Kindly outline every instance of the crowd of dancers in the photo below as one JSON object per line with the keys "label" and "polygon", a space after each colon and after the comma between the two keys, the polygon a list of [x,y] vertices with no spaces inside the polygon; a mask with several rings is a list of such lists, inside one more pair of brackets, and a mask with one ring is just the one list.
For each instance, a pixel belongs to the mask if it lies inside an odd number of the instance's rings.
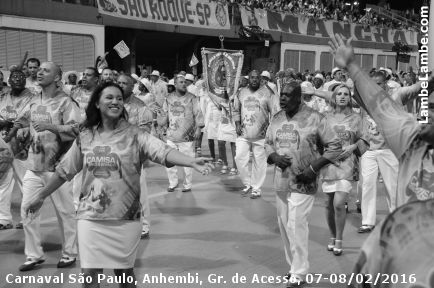
{"label": "crowd of dancers", "polygon": [[[18,268],[21,272],[31,270],[45,261],[40,232],[40,208],[48,196],[53,203],[63,237],[62,253],[58,268],[67,267],[75,263],[79,253],[82,272],[96,280],[102,269],[114,269],[116,275],[134,276],[133,268],[140,239],[150,237],[149,207],[146,181],[146,171],[150,161],[166,166],[168,178],[168,192],[174,192],[180,184],[176,166],[184,166],[185,175],[181,192],[190,192],[193,188],[193,169],[204,175],[219,166],[221,174],[238,175],[244,186],[239,193],[252,199],[260,199],[268,165],[274,165],[274,187],[276,195],[278,223],[289,268],[287,276],[288,288],[302,285],[309,270],[308,249],[308,219],[317,193],[326,193],[326,219],[330,233],[330,242],[323,245],[337,257],[344,252],[343,233],[346,221],[348,194],[356,190],[361,203],[362,221],[358,233],[377,232],[376,204],[377,179],[380,171],[385,183],[389,212],[394,212],[407,203],[434,198],[434,189],[430,177],[434,172],[433,150],[434,136],[432,120],[426,126],[418,123],[420,103],[416,99],[424,84],[406,77],[401,85],[392,79],[394,73],[387,67],[367,74],[355,63],[351,43],[337,35],[330,43],[338,66],[331,71],[329,82],[324,72],[318,71],[299,76],[292,68],[272,76],[271,72],[254,70],[240,79],[238,92],[223,99],[208,93],[207,80],[182,71],[174,73],[173,79],[167,81],[158,71],[141,71],[141,75],[119,73],[109,68],[104,59],[94,67],[87,67],[82,74],[72,71],[63,73],[57,64],[32,58],[10,68],[8,86],[0,80],[0,123],[1,127],[0,230],[13,228],[11,212],[11,194],[16,182],[22,194],[21,221],[15,228],[24,228],[26,262]],[[358,268],[360,272],[372,272],[369,259],[368,251]],[[206,136],[211,157],[201,157],[204,137]],[[429,119],[434,119],[434,96],[428,99]],[[227,141],[231,149],[231,160],[226,154]],[[85,284],[94,288],[95,282]],[[124,288],[133,283],[123,283]]]}

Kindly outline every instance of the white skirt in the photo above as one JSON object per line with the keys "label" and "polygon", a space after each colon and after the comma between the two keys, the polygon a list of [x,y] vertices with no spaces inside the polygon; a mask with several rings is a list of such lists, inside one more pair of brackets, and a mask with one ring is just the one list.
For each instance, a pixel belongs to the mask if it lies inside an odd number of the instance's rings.
{"label": "white skirt", "polygon": [[108,269],[124,269],[133,268],[135,262],[139,244],[142,227],[140,221],[110,220],[83,220],[81,219],[77,221],[77,231],[79,252],[81,267],[87,269],[93,268]]}
{"label": "white skirt", "polygon": [[237,135],[236,133],[235,126],[230,123],[220,123],[218,131],[218,140],[221,141],[231,142],[235,143],[236,141]]}
{"label": "white skirt", "polygon": [[337,192],[337,191],[349,193],[350,192],[352,188],[352,184],[350,181],[346,180],[322,180],[322,189],[324,193],[330,193]]}

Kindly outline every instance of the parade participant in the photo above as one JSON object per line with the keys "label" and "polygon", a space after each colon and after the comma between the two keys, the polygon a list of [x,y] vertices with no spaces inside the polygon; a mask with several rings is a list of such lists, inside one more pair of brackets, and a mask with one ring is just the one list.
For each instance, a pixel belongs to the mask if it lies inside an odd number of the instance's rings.
{"label": "parade participant", "polygon": [[[15,121],[32,99],[34,95],[29,89],[25,88],[26,80],[25,74],[20,69],[12,70],[8,81],[11,89],[4,93],[0,93],[0,127],[14,154],[14,159],[11,167],[4,172],[0,179],[0,230],[8,229],[12,228],[11,199],[13,189],[16,182],[17,182],[20,192],[22,191],[22,181],[26,169],[23,160],[27,159],[27,154],[25,144],[18,140],[12,135],[8,135]],[[20,229],[24,228],[22,222],[17,224],[16,228]]]}
{"label": "parade participant", "polygon": [[73,89],[76,87],[78,78],[79,76],[77,72],[75,71],[67,71],[63,76],[63,88],[66,94],[70,95]]}
{"label": "parade participant", "polygon": [[320,142],[320,136],[324,134],[325,125],[323,115],[305,105],[301,100],[301,87],[295,81],[284,84],[281,91],[280,105],[283,109],[274,116],[267,131],[265,146],[269,164],[275,164],[274,175],[274,186],[276,194],[277,214],[280,233],[284,244],[286,259],[290,267],[289,287],[295,287],[305,283],[305,276],[309,272],[308,249],[308,219],[314,203],[314,195],[317,190],[317,174],[322,167],[330,163],[341,154],[341,148],[338,141],[327,143],[328,148],[322,157],[316,147],[323,146]]}
{"label": "parade participant", "polygon": [[150,85],[151,88],[150,91],[156,98],[157,103],[162,107],[165,100],[168,94],[166,82],[162,81],[160,78],[160,72],[156,70],[153,70],[150,76],[151,80]]}
{"label": "parade participant", "polygon": [[331,74],[331,78],[333,78],[332,80],[327,82],[324,85],[324,89],[322,90],[329,91],[329,87],[335,84],[341,84],[342,82],[342,71],[340,68],[336,67],[332,70]]}
{"label": "parade participant", "polygon": [[[207,174],[213,166],[204,162],[209,159],[203,158],[191,158],[169,147],[159,140],[127,121],[123,103],[123,90],[115,83],[104,83],[95,90],[91,97],[89,105],[86,111],[87,118],[76,140],[53,174],[48,181],[46,186],[36,192],[31,203],[26,204],[26,211],[36,213],[41,207],[45,198],[49,196],[66,181],[70,181],[79,171],[83,170],[82,195],[77,215],[78,220],[77,225],[81,267],[84,275],[92,277],[92,283],[85,283],[83,287],[99,287],[98,274],[102,274],[104,269],[114,269],[115,275],[126,277],[130,276],[135,277],[133,268],[139,246],[141,226],[139,221],[140,217],[140,176],[142,164],[148,159],[166,166],[178,165],[191,167],[203,174]],[[134,283],[121,283],[119,287],[137,287]],[[106,162],[97,161],[101,156]]]}
{"label": "parade participant", "polygon": [[[163,105],[163,111],[166,116],[164,120],[168,126],[167,133],[167,144],[185,154],[192,157],[194,156],[194,141],[198,139],[200,135],[200,130],[204,125],[204,121],[202,113],[199,106],[199,100],[193,95],[187,91],[185,80],[184,76],[179,75],[174,79],[176,91],[168,95]],[[168,192],[174,192],[178,184],[177,167],[166,168],[168,174],[169,182]],[[185,175],[182,192],[189,192],[192,188],[192,168],[184,167]]]}
{"label": "parade participant", "polygon": [[4,93],[8,91],[10,89],[4,81],[4,76],[3,72],[0,71],[0,93]]}
{"label": "parade participant", "polygon": [[[84,122],[86,118],[86,114],[85,112],[88,106],[89,101],[91,95],[96,88],[98,84],[99,74],[96,68],[91,67],[87,67],[83,73],[82,81],[82,85],[77,87],[71,91],[71,98],[75,100],[78,103],[80,111],[80,123]],[[76,210],[78,207],[79,199],[80,195],[81,179],[82,176],[80,172],[72,183],[73,188],[73,192],[74,206]]]}
{"label": "parade participant", "polygon": [[[214,160],[213,159],[214,163],[221,165],[223,164],[221,157],[217,158],[215,151],[215,141],[218,141],[218,129],[220,124],[221,118],[221,113],[219,105],[216,102],[212,101],[209,95],[205,95],[206,99],[204,104],[206,104],[205,113],[205,127],[206,133],[208,140],[208,145],[211,156]],[[206,94],[210,92],[205,91]]]}
{"label": "parade participant", "polygon": [[[144,103],[133,95],[134,79],[129,75],[125,74],[121,74],[118,79],[118,85],[122,88],[124,97],[123,102],[124,108],[128,116],[128,121],[130,124],[137,125],[138,127],[151,134],[156,134],[151,132],[153,127],[153,119],[154,119],[152,111],[146,107],[145,103]],[[148,196],[148,191],[146,181],[146,172],[145,165],[143,165],[140,177],[141,194],[140,195],[142,211],[141,221],[142,223],[142,228],[141,239],[149,238],[150,232],[150,210]]]}
{"label": "parade participant", "polygon": [[41,88],[38,83],[37,78],[37,74],[40,66],[40,62],[39,59],[35,58],[29,58],[26,63],[28,68],[28,71],[30,75],[26,80],[26,88],[30,89],[32,93],[37,93],[41,92]]}
{"label": "parade participant", "polygon": [[[264,86],[260,87],[260,76],[257,70],[252,70],[249,75],[249,86],[242,89],[235,95],[234,102],[234,119],[238,137],[236,141],[236,161],[241,180],[245,186],[242,192],[243,196],[251,192],[251,198],[255,199],[261,196],[261,188],[265,180],[267,164],[265,150],[264,151],[265,134],[273,111],[272,94],[271,90]],[[251,174],[249,171],[249,151],[253,150],[253,162]]]}
{"label": "parade participant", "polygon": [[[330,39],[329,44],[335,57],[335,62],[341,67],[346,67],[354,81],[359,97],[355,99],[365,107],[377,125],[378,129],[399,161],[398,183],[397,190],[397,208],[394,213],[390,214],[382,225],[380,229],[375,229],[362,247],[362,251],[353,272],[374,275],[384,275],[393,273],[413,275],[421,287],[429,287],[432,276],[428,274],[427,266],[431,268],[434,261],[433,254],[426,252],[433,244],[429,236],[432,232],[432,206],[434,195],[434,187],[432,183],[434,172],[434,155],[433,151],[434,137],[434,93],[428,92],[427,115],[428,123],[421,125],[411,114],[403,113],[401,106],[397,103],[363,71],[356,62],[354,52],[351,43],[351,39],[347,40],[338,34]],[[409,287],[414,284],[400,284],[387,285],[393,287]],[[360,285],[366,288],[366,282]],[[380,287],[385,287],[383,283]],[[420,243],[424,244],[422,248]]]}
{"label": "parade participant", "polygon": [[230,143],[231,150],[232,154],[232,163],[233,167],[229,170],[229,175],[237,175],[238,172],[235,159],[236,151],[236,145],[235,145],[237,137],[234,119],[232,111],[233,109],[233,99],[228,99],[228,102],[222,101],[220,104],[221,116],[221,120],[219,124],[218,131],[218,141],[219,155],[222,160],[223,164],[220,174],[226,174],[228,171],[228,162],[226,152],[226,142]]}
{"label": "parade participant", "polygon": [[101,73],[101,83],[108,82],[114,82],[114,78],[113,71],[109,68],[107,67],[103,69]]}
{"label": "parade participant", "polygon": [[[18,268],[22,271],[31,270],[45,261],[44,254],[41,243],[40,228],[40,214],[36,213],[29,221],[27,217],[27,212],[25,208],[29,203],[37,190],[45,186],[48,180],[54,173],[54,166],[66,150],[70,142],[74,140],[78,132],[78,124],[80,120],[80,114],[79,109],[75,102],[60,89],[56,88],[56,84],[61,78],[61,72],[60,67],[52,62],[43,62],[37,74],[38,84],[42,87],[42,92],[34,96],[22,115],[18,119],[19,127],[29,127],[31,140],[27,163],[28,168],[23,179],[23,196],[21,210],[21,216],[24,222],[25,248],[26,262]],[[61,268],[75,264],[77,252],[75,215],[71,185],[64,185],[55,193],[50,196],[59,222],[63,241],[62,257],[57,266]]]}
{"label": "parade participant", "polygon": [[[209,98],[207,94],[207,84],[204,78],[204,74],[202,74],[200,78],[196,81],[195,86],[195,90],[197,91],[197,95],[195,96],[199,97],[199,103],[202,114],[202,115],[206,116],[206,108],[207,102]],[[206,127],[201,128],[201,133],[199,138],[196,142],[195,147],[196,145],[196,155],[201,157],[202,153],[202,148],[201,150],[204,132],[206,131]]]}
{"label": "parade participant", "polygon": [[392,79],[392,75],[393,73],[391,69],[389,68],[380,67],[379,71],[383,73],[385,75],[386,79],[386,84],[388,88],[389,91],[390,89],[390,94],[392,94],[398,89],[402,86],[397,82],[393,80]]}
{"label": "parade participant", "polygon": [[[343,250],[342,248],[343,234],[346,218],[346,210],[345,205],[347,197],[352,189],[352,183],[358,180],[358,159],[354,153],[359,146],[359,148],[366,144],[362,138],[363,129],[361,115],[352,111],[351,91],[346,85],[340,84],[334,91],[330,103],[333,109],[331,112],[325,114],[325,133],[321,136],[322,142],[327,143],[334,139],[339,139],[343,150],[342,156],[336,164],[330,165],[321,170],[322,191],[327,194],[327,207],[326,205],[327,222],[331,235],[330,243],[327,247],[329,251],[333,251],[334,255],[338,256],[342,254]],[[329,148],[325,146],[325,152]]]}
{"label": "parade participant", "polygon": [[270,72],[266,71],[263,71],[261,74],[261,85],[266,85],[272,90],[274,94],[277,94],[277,88],[276,84],[274,84],[271,80],[271,76]]}

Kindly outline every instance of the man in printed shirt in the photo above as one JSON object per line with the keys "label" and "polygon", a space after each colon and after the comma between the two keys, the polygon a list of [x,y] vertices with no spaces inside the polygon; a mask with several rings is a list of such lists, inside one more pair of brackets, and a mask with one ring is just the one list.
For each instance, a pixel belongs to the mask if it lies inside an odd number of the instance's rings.
{"label": "man in printed shirt", "polygon": [[[43,187],[54,173],[55,165],[78,134],[78,124],[80,120],[80,112],[77,104],[60,89],[55,85],[61,78],[61,71],[59,66],[51,62],[41,63],[37,76],[38,84],[42,87],[42,92],[34,96],[22,115],[18,117],[17,127],[29,127],[31,140],[27,163],[28,168],[23,179],[23,194],[21,216],[25,221],[24,226],[26,262],[19,267],[20,271],[27,271],[44,262],[45,258],[41,243],[40,228],[40,215],[38,211],[35,215],[27,215],[24,209],[31,200],[35,191]],[[56,210],[63,241],[62,257],[57,266],[61,268],[72,265],[76,260],[77,250],[75,212],[73,202],[72,187],[67,183],[50,196]]]}
{"label": "man in printed shirt", "polygon": [[[18,160],[27,158],[27,154],[25,150],[25,143],[18,141],[12,133],[11,129],[17,117],[32,99],[34,95],[29,89],[25,88],[26,80],[25,74],[20,70],[13,70],[10,75],[9,82],[11,89],[4,93],[0,93],[0,124],[2,132],[5,136],[4,139],[8,142],[14,154],[15,158],[12,163],[13,167],[10,167],[0,178],[0,230],[12,228],[12,216],[10,210],[12,192],[16,181],[17,181],[20,190],[22,191],[22,180],[26,169],[24,165],[24,161]],[[22,223],[18,223],[16,228],[22,228]]]}
{"label": "man in printed shirt", "polygon": [[[386,285],[382,280],[376,287],[415,287],[430,287],[433,277],[434,254],[430,253],[434,242],[432,236],[433,226],[432,215],[434,200],[434,155],[433,151],[434,137],[434,92],[429,95],[427,104],[429,123],[420,125],[411,114],[403,113],[402,106],[396,102],[363,71],[354,60],[354,52],[350,41],[347,41],[337,34],[329,43],[335,55],[335,61],[341,67],[347,67],[350,74],[360,95],[359,102],[364,104],[390,148],[399,161],[397,196],[397,209],[384,220],[381,229],[376,229],[364,243],[358,262],[353,272],[374,275],[383,275],[395,273],[399,275],[412,275],[414,280],[406,279]],[[425,89],[427,83],[420,85]],[[359,286],[366,287],[366,283]],[[371,279],[372,284],[376,279]],[[425,69],[424,73],[429,72]]]}
{"label": "man in printed shirt", "polygon": [[98,82],[99,75],[97,70],[93,67],[87,67],[83,73],[82,82],[82,86],[76,86],[71,92],[71,96],[78,104],[80,109],[81,121],[82,123],[86,117],[85,109],[86,110],[91,95],[97,86]]}
{"label": "man in printed shirt", "polygon": [[[194,157],[194,143],[200,136],[201,130],[204,126],[204,119],[199,104],[199,99],[187,91],[185,77],[180,75],[175,78],[175,92],[168,95],[163,105],[163,110],[165,114],[165,122],[168,123],[167,136],[167,144],[172,147],[189,156]],[[168,173],[169,183],[168,192],[173,192],[178,184],[177,168],[175,166],[171,168],[166,168]],[[182,192],[187,192],[191,191],[192,185],[192,169],[184,167],[185,175]]]}
{"label": "man in printed shirt", "polygon": [[151,90],[148,92],[151,92],[156,98],[157,103],[162,107],[165,100],[168,94],[167,88],[167,84],[163,81],[160,79],[160,75],[159,71],[155,70],[153,70],[150,76],[151,80],[150,84]]}
{"label": "man in printed shirt", "polygon": [[309,107],[301,101],[301,87],[294,81],[284,85],[281,91],[280,102],[282,110],[274,116],[267,131],[265,146],[269,164],[275,164],[274,179],[279,228],[284,244],[286,259],[290,267],[288,287],[295,287],[305,282],[304,276],[309,272],[308,251],[308,225],[307,221],[314,202],[314,195],[317,190],[316,174],[324,166],[337,159],[341,151],[339,143],[329,143],[329,147],[335,147],[335,149],[329,149],[321,158],[318,148],[319,140],[324,128],[323,115]]}
{"label": "man in printed shirt", "polygon": [[[150,134],[151,132],[153,121],[153,114],[151,110],[146,107],[144,103],[133,94],[135,80],[129,75],[125,74],[121,74],[118,78],[117,82],[124,92],[124,107],[127,112],[129,124],[130,123],[138,126]],[[141,238],[144,239],[149,237],[150,229],[150,210],[148,198],[148,192],[146,180],[146,170],[144,165],[140,178],[141,196],[142,214],[141,212],[142,229]]]}
{"label": "man in printed shirt", "polygon": [[34,93],[38,93],[41,92],[41,88],[38,83],[37,78],[37,73],[39,69],[40,65],[40,63],[39,59],[35,58],[32,58],[28,59],[26,63],[27,63],[28,71],[30,75],[26,80],[26,87]]}
{"label": "man in printed shirt", "polygon": [[[236,141],[236,156],[235,158],[242,182],[246,186],[243,190],[243,195],[247,195],[251,191],[251,198],[255,199],[261,196],[261,188],[265,180],[267,164],[264,146],[266,131],[273,112],[273,91],[265,86],[260,87],[260,74],[255,69],[249,73],[249,86],[241,89],[234,98],[234,111],[233,116],[235,120],[236,130],[238,137]],[[251,148],[253,152],[253,162],[251,175],[249,175],[249,152]]]}

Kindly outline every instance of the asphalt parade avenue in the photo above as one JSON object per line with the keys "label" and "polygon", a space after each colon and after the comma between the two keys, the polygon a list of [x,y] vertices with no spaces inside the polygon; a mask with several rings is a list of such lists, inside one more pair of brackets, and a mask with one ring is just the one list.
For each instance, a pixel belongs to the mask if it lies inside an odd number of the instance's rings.
{"label": "asphalt parade avenue", "polygon": [[[242,185],[238,176],[220,175],[220,165],[207,177],[194,172],[192,192],[182,193],[180,184],[175,192],[171,193],[166,192],[168,181],[165,169],[153,163],[148,170],[148,185],[151,210],[151,228],[150,239],[141,240],[141,244],[135,264],[135,271],[139,287],[285,287],[285,284],[272,283],[273,279],[281,278],[288,271],[278,227],[272,181],[273,166],[268,166],[266,179],[261,198],[253,200],[248,197],[241,197],[240,189]],[[78,283],[80,270],[79,259],[73,268],[60,269],[56,268],[61,252],[61,239],[55,214],[51,201],[47,200],[43,208],[41,222],[42,237],[47,260],[44,264],[29,272],[19,272],[18,268],[24,261],[24,231],[13,229],[0,231],[0,287],[82,287]],[[346,284],[332,284],[340,274],[350,274],[358,255],[359,247],[369,234],[358,234],[357,230],[361,223],[361,215],[357,213],[354,203],[355,199],[351,198],[344,235],[344,254],[338,257],[326,250],[329,234],[325,219],[324,196],[317,193],[315,203],[310,218],[309,257],[313,283],[303,287],[346,287]],[[7,283],[28,275],[63,276],[63,283],[26,284]],[[168,278],[172,276],[189,276],[194,283],[186,284],[177,283],[149,284],[152,276],[161,276]],[[384,184],[380,183],[377,210],[377,219],[383,219],[387,211]],[[12,207],[15,225],[19,211],[20,195],[14,191]],[[108,283],[113,275],[113,271],[105,271],[106,279],[102,280],[101,287],[118,287],[118,284]],[[243,275],[246,283],[233,283],[242,280]],[[218,284],[218,276],[222,276]]]}

